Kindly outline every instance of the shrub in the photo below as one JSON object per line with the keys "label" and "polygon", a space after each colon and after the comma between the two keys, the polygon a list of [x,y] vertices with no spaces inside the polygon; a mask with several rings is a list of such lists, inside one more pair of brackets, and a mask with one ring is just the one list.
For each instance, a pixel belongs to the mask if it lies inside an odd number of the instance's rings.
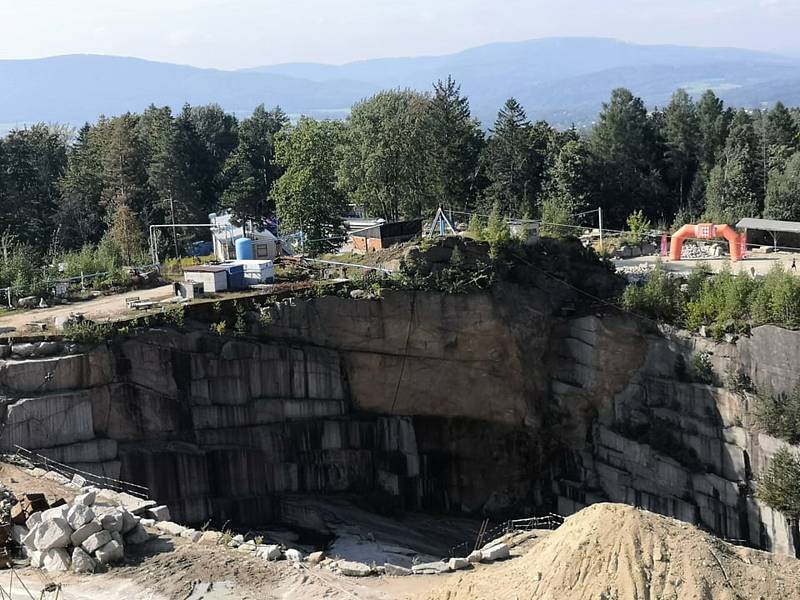
{"label": "shrub", "polygon": [[66,339],[83,344],[97,344],[107,340],[114,334],[114,326],[110,323],[103,323],[86,320],[78,322],[67,322],[64,328],[64,335]]}
{"label": "shrub", "polygon": [[645,216],[641,209],[630,214],[627,219],[627,224],[629,232],[628,237],[630,244],[637,245],[641,244],[645,237],[649,232],[651,228],[651,223]]}
{"label": "shrub", "polygon": [[769,390],[761,389],[757,391],[754,409],[754,415],[758,423],[768,434],[795,444],[800,443],[800,384],[797,384],[789,395],[776,394]]}
{"label": "shrub", "polygon": [[692,356],[692,363],[694,379],[699,383],[712,384],[715,382],[715,376],[709,354],[705,352],[701,352]]}
{"label": "shrub", "polygon": [[770,507],[782,513],[792,519],[800,519],[800,458],[786,448],[781,448],[771,459],[765,471],[759,479],[757,490],[757,496]]}
{"label": "shrub", "polygon": [[680,289],[680,280],[669,275],[659,262],[644,284],[629,284],[623,293],[622,302],[625,309],[648,316],[656,320],[668,322],[677,322],[682,316],[685,302]]}

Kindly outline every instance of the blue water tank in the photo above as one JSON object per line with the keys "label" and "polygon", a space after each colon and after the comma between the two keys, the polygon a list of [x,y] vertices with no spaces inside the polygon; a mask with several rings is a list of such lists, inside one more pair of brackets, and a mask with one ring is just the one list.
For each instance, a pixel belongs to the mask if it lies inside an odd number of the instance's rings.
{"label": "blue water tank", "polygon": [[237,260],[253,260],[254,257],[253,244],[252,240],[248,238],[240,238],[235,241],[235,254]]}

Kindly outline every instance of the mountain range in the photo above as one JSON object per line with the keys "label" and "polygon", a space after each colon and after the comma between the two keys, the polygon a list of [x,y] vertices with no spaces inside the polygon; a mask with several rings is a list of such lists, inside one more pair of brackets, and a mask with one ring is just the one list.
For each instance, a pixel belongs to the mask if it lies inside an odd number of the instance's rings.
{"label": "mountain range", "polygon": [[73,55],[23,60],[0,60],[0,129],[38,121],[78,124],[101,116],[141,110],[152,103],[179,109],[184,103],[201,104],[216,102],[229,111],[246,116],[257,104],[279,105],[291,115],[344,117],[352,104],[381,89],[401,87],[428,91],[434,81],[453,75],[470,99],[474,114],[489,128],[500,106],[510,95],[519,99],[532,119],[544,119],[561,126],[590,124],[614,87],[625,86],[643,98],[650,107],[663,106],[679,86],[696,95],[710,87],[730,105],[753,107],[782,100],[786,105],[800,105],[800,59],[743,49],[632,44],[605,38],[550,38],[518,42],[488,44],[449,55],[365,60],[341,65],[313,63],[277,64],[235,71],[202,68],[123,57],[95,55]]}

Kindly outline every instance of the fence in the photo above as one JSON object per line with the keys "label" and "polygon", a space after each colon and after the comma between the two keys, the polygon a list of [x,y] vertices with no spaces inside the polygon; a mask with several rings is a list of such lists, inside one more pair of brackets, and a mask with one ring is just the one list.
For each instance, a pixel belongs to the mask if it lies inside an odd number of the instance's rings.
{"label": "fence", "polygon": [[70,479],[74,476],[78,475],[94,486],[119,492],[123,492],[144,499],[149,499],[149,488],[136,484],[80,470],[19,446],[15,445],[17,455],[35,466],[48,471],[55,471]]}
{"label": "fence", "polygon": [[450,548],[449,553],[450,557],[462,557],[467,555],[471,552],[480,548],[488,541],[499,538],[503,535],[517,531],[527,531],[535,529],[544,529],[555,530],[563,524],[565,517],[550,512],[548,515],[503,521],[489,530],[488,525],[488,519],[483,522],[477,536],[474,541],[466,541]]}

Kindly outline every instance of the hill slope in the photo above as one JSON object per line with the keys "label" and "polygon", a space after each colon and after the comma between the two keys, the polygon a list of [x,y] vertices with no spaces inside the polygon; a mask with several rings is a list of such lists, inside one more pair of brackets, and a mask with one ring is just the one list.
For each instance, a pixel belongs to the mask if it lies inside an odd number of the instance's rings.
{"label": "hill slope", "polygon": [[491,44],[444,56],[366,60],[338,66],[310,63],[274,65],[239,71],[223,71],[111,56],[75,55],[32,60],[0,60],[0,124],[43,120],[79,123],[101,115],[143,109],[151,103],[179,108],[184,103],[218,102],[229,111],[247,113],[259,103],[279,104],[290,114],[343,116],[351,104],[382,88],[403,87],[427,90],[435,80],[454,76],[471,99],[475,114],[489,127],[503,101],[510,96],[518,97],[533,118],[546,118],[559,125],[591,122],[613,88],[626,85],[652,105],[663,105],[675,89],[682,86],[696,92],[711,87],[725,99],[748,107],[780,99],[789,104],[800,104],[799,60],[747,50],[669,46],[642,46],[606,39],[584,38],[553,38],[522,42]]}

